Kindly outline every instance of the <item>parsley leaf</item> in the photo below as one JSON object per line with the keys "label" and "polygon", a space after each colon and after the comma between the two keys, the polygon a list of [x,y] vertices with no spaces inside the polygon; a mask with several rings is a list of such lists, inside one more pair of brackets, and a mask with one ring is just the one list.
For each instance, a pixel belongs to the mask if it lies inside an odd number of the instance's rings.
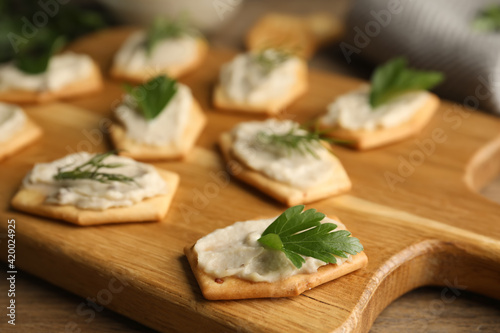
{"label": "parsley leaf", "polygon": [[474,20],[472,25],[474,29],[478,31],[491,32],[500,31],[500,5],[491,5],[480,12]]}
{"label": "parsley leaf", "polygon": [[345,230],[334,231],[338,226],[332,223],[320,223],[325,217],[324,213],[317,212],[314,208],[304,211],[304,205],[298,205],[288,209],[283,213],[272,223],[268,227],[262,234],[258,241],[264,246],[271,249],[284,252],[287,257],[297,268],[301,268],[305,260],[302,256],[312,257],[327,263],[336,263],[335,256],[347,258],[347,254],[355,255],[363,250],[363,247],[357,238],[350,237],[351,233]]}
{"label": "parsley leaf", "polygon": [[401,94],[414,90],[427,90],[432,88],[444,80],[444,74],[434,71],[422,71],[407,68],[407,60],[402,57],[391,60],[381,66],[377,67],[371,78],[371,89],[369,101],[373,109],[385,103],[391,99]]}
{"label": "parsley leaf", "polygon": [[134,88],[128,85],[125,85],[125,89],[132,98],[137,110],[141,112],[145,119],[150,120],[154,119],[161,113],[177,92],[178,87],[177,85],[177,81],[164,75],[160,75],[141,85]]}
{"label": "parsley leaf", "polygon": [[187,20],[183,15],[177,19],[170,20],[163,18],[159,18],[155,19],[148,29],[146,41],[145,45],[148,56],[152,52],[154,48],[161,40],[166,39],[178,38],[187,35],[193,35],[197,33],[187,24]]}
{"label": "parsley leaf", "polygon": [[19,53],[16,57],[14,63],[17,68],[26,73],[31,74],[37,74],[45,72],[47,70],[51,57],[65,46],[65,38],[62,36],[56,36],[49,32],[45,33],[46,34],[41,33],[36,37],[28,42],[25,46],[20,49]]}
{"label": "parsley leaf", "polygon": [[[103,8],[94,4],[85,5],[68,3],[61,5],[48,0],[44,6],[39,0],[17,0],[13,1],[5,0],[0,0],[0,63],[11,61],[16,59],[24,47],[30,47],[34,40],[44,39],[45,35],[64,36],[68,41],[82,35],[105,27],[112,23],[111,15]],[[39,27],[36,18],[40,14],[42,9],[50,16],[46,23]]]}
{"label": "parsley leaf", "polygon": [[[13,59],[16,53],[12,46],[9,33],[16,30],[16,22],[12,19],[8,19],[7,17],[0,15],[0,64],[9,61]],[[0,1],[0,11],[4,10],[1,5],[2,4],[1,0]]]}

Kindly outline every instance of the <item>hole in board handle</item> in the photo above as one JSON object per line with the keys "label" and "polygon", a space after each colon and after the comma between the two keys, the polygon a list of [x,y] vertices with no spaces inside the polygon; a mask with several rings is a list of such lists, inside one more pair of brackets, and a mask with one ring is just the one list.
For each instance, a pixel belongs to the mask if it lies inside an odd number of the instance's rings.
{"label": "hole in board handle", "polygon": [[485,146],[474,155],[467,167],[465,177],[465,181],[469,188],[478,193],[482,196],[490,200],[500,204],[500,135],[498,137]]}

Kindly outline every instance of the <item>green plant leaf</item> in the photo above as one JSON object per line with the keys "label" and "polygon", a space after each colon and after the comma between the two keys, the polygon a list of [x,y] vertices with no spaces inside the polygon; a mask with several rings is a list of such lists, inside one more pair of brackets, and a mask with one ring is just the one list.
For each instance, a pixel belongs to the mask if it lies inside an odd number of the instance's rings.
{"label": "green plant leaf", "polygon": [[500,31],[500,5],[493,4],[478,13],[472,24],[473,29],[477,31],[490,32]]}
{"label": "green plant leaf", "polygon": [[371,78],[371,90],[369,100],[373,109],[387,102],[393,98],[407,92],[417,90],[427,90],[432,88],[444,80],[444,74],[434,71],[425,71],[415,70],[407,68],[407,60],[402,57],[391,60],[381,66],[377,67]]}
{"label": "green plant leaf", "polygon": [[24,46],[21,48],[18,54],[15,58],[15,66],[22,71],[29,74],[39,74],[44,72],[47,70],[50,60],[54,54],[60,51],[64,46],[66,42],[65,38],[62,36],[56,36],[51,33],[41,33],[31,40]]}
{"label": "green plant leaf", "polygon": [[283,246],[283,244],[279,236],[273,233],[271,233],[261,237],[259,240],[260,243],[268,247],[269,248],[277,250],[282,250]]}
{"label": "green plant leaf", "polygon": [[151,120],[155,118],[161,113],[177,92],[178,87],[177,85],[177,81],[164,75],[161,75],[154,78],[142,85],[134,87],[126,85],[125,89],[133,99],[137,107],[137,109],[147,120]]}
{"label": "green plant leaf", "polygon": [[304,205],[298,205],[288,209],[269,225],[258,240],[262,245],[270,249],[282,251],[287,257],[297,268],[301,268],[305,260],[302,256],[312,257],[327,263],[336,263],[336,256],[347,258],[347,254],[355,255],[357,253],[363,251],[363,247],[357,238],[351,237],[351,233],[345,230],[334,231],[338,226],[332,223],[320,223],[326,216],[322,213],[318,212],[314,209],[304,210]]}
{"label": "green plant leaf", "polygon": [[[40,35],[64,36],[68,41],[77,37],[95,30],[103,28],[112,23],[111,16],[105,9],[98,5],[94,4],[87,5],[68,3],[63,5],[55,3],[53,1],[46,1],[47,7],[40,7],[40,2],[37,0],[0,0],[0,63],[6,62],[14,60],[20,55],[20,51],[34,40],[43,39]],[[39,14],[42,9],[46,11],[49,16],[47,24],[39,27],[33,20],[34,16]],[[28,28],[26,33],[23,32],[27,26]]]}

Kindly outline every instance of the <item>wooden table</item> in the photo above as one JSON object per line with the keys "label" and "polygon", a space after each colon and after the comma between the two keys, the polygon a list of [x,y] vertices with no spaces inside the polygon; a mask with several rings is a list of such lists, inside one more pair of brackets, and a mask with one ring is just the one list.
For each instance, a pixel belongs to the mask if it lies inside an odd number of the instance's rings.
{"label": "wooden table", "polygon": [[[383,311],[372,327],[372,332],[444,332],[448,331],[461,332],[500,332],[500,302],[489,298],[466,292],[462,292],[451,302],[441,296],[443,288],[420,288],[401,297]],[[35,277],[22,273],[17,276],[17,319],[18,326],[14,327],[6,324],[4,319],[0,323],[0,332],[154,332],[147,328],[106,309],[96,308],[95,317],[86,322],[79,312],[79,305],[86,300],[51,285]],[[306,12],[327,10],[340,16],[344,16],[348,6],[348,1],[307,0],[309,1],[288,0],[286,6],[279,0],[254,0],[245,2],[243,9],[237,17],[224,25],[220,31],[209,37],[213,45],[230,45],[234,47],[241,47],[241,36],[260,14],[267,11]],[[367,64],[347,65],[336,47],[332,47],[317,55],[311,62],[312,67],[319,68],[349,75],[367,78],[371,69]],[[483,194],[493,200],[500,202],[500,178],[481,190]],[[7,283],[0,283],[0,295],[6,295]],[[1,268],[0,280],[5,281],[5,269]]]}

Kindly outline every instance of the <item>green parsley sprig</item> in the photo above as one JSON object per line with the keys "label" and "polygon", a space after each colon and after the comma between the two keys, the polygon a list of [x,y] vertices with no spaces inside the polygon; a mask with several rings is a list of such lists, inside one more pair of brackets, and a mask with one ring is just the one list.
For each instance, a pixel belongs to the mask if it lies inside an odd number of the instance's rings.
{"label": "green parsley sprig", "polygon": [[133,101],[136,106],[138,111],[143,115],[146,120],[151,120],[157,117],[171,100],[177,92],[178,88],[177,81],[164,75],[160,75],[141,85],[133,87],[126,85],[124,87],[128,94],[132,97]]}
{"label": "green parsley sprig", "polygon": [[54,179],[59,181],[68,180],[76,180],[87,179],[97,181],[101,183],[108,183],[114,181],[129,183],[134,182],[133,178],[120,174],[99,172],[100,169],[105,168],[111,169],[121,167],[124,165],[120,163],[115,163],[107,164],[103,161],[108,157],[116,153],[116,151],[112,151],[104,153],[97,154],[89,160],[70,170],[64,171],[68,166],[64,167],[58,169],[58,173],[54,175]]}
{"label": "green parsley sprig", "polygon": [[427,90],[432,88],[444,80],[444,74],[434,71],[423,71],[411,69],[407,67],[407,59],[400,57],[391,60],[381,66],[377,67],[371,78],[371,90],[369,98],[369,102],[373,109],[387,102],[393,98],[404,93],[415,90]]}
{"label": "green parsley sprig", "polygon": [[179,16],[178,18],[174,19],[156,18],[150,26],[147,31],[147,36],[145,45],[147,54],[151,54],[155,47],[161,40],[168,39],[179,38],[186,35],[196,35],[199,33],[189,25],[186,16]]}
{"label": "green parsley sprig", "polygon": [[[46,35],[62,36],[69,41],[75,38],[93,31],[104,28],[112,23],[111,15],[103,8],[89,3],[90,6],[74,1],[66,1],[63,6],[61,1],[54,3],[54,1],[45,1],[45,4],[35,0],[17,0],[13,1],[5,0],[0,0],[0,63],[12,61],[21,56],[21,49],[28,47],[32,44],[34,40],[45,39]],[[50,16],[48,19],[38,15],[44,12]],[[40,20],[46,20],[46,24],[40,25]],[[40,69],[38,73],[44,71]],[[39,54],[34,56],[37,57],[41,55]]]}
{"label": "green parsley sprig", "polygon": [[44,72],[47,70],[50,60],[54,54],[62,50],[66,42],[65,36],[57,36],[48,31],[46,32],[41,32],[35,37],[20,48],[19,52],[16,56],[14,62],[15,66],[22,71],[29,74],[39,74]]}
{"label": "green parsley sprig", "polygon": [[304,211],[304,205],[298,205],[288,209],[278,217],[275,221],[271,223],[258,240],[264,246],[273,250],[282,251],[286,256],[299,270],[305,262],[303,256],[312,257],[327,263],[337,263],[335,256],[343,258],[347,258],[347,254],[355,255],[363,250],[363,247],[357,238],[350,237],[351,233],[345,230],[340,230],[334,231],[338,226],[332,223],[320,223],[325,218],[325,214],[318,212],[314,209]]}
{"label": "green parsley sprig", "polygon": [[500,5],[493,4],[478,13],[477,17],[474,20],[472,24],[473,28],[477,31],[490,32],[495,32],[500,31]]}

